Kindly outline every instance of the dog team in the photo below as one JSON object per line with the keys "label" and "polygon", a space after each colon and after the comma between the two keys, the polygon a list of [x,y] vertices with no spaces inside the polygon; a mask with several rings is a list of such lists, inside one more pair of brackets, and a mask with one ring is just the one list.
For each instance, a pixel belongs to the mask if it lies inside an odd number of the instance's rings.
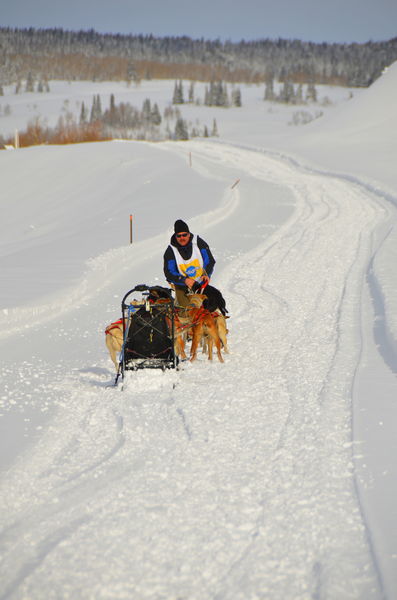
{"label": "dog team", "polygon": [[[228,354],[227,340],[226,311],[225,301],[220,291],[209,284],[215,265],[215,260],[207,243],[197,235],[191,233],[187,224],[182,220],[177,220],[174,225],[174,231],[169,244],[164,254],[164,270],[165,278],[175,292],[175,353],[183,360],[187,359],[185,348],[186,342],[191,341],[190,360],[194,361],[197,357],[198,348],[201,343],[204,352],[208,352],[208,358],[212,360],[214,346],[219,360],[223,362],[221,350]],[[117,372],[118,366],[118,355],[121,351],[123,344],[123,321],[119,320],[110,324],[105,330],[107,347]]]}

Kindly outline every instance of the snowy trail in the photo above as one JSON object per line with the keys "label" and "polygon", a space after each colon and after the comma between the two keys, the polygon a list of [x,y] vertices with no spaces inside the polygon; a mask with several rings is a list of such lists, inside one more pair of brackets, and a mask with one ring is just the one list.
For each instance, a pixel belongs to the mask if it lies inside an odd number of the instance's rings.
{"label": "snowy trail", "polygon": [[[295,202],[295,210],[273,233],[229,261],[215,280],[227,299],[230,311],[230,343],[232,352],[223,366],[203,359],[175,374],[139,373],[129,377],[124,391],[105,389],[107,360],[94,372],[85,373],[73,355],[66,363],[75,365],[68,375],[43,364],[57,409],[32,449],[2,477],[2,521],[0,535],[2,598],[161,598],[217,599],[280,598],[383,598],[385,593],[381,570],[355,487],[352,429],[352,385],[360,354],[360,305],[366,270],[372,255],[373,232],[384,217],[384,210],[359,186],[302,171],[275,158],[229,146],[200,143],[182,147],[192,148],[194,167],[205,174],[234,169],[252,179],[287,187]],[[252,224],[260,225],[261,216],[254,211],[249,215]],[[178,146],[165,144],[165,149],[174,151]]]}

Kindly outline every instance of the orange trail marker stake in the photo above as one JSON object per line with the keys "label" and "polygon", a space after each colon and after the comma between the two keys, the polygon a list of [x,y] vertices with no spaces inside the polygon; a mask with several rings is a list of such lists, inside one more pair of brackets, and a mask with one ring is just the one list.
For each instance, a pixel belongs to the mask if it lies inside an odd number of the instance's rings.
{"label": "orange trail marker stake", "polygon": [[231,187],[231,189],[233,189],[237,186],[240,181],[240,179],[237,179]]}
{"label": "orange trail marker stake", "polygon": [[130,244],[132,244],[133,240],[133,215],[130,215]]}

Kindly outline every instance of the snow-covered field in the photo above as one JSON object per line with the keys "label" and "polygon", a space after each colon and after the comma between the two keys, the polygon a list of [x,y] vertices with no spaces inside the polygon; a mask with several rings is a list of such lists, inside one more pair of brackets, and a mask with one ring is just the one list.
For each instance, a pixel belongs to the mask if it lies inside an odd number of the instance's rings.
{"label": "snow-covered field", "polygon": [[[115,142],[58,147],[44,146],[0,153],[1,192],[0,287],[0,599],[229,599],[392,599],[397,597],[397,433],[397,318],[396,231],[397,169],[396,111],[397,65],[393,65],[370,89],[357,91],[326,90],[334,104],[324,108],[324,116],[303,127],[288,126],[294,108],[263,103],[263,88],[243,88],[243,108],[223,109],[182,106],[183,117],[205,123],[217,118],[220,138],[182,143]],[[182,218],[209,243],[217,260],[213,284],[221,289],[228,303],[231,353],[222,365],[204,358],[178,372],[160,373],[147,371],[128,375],[124,390],[106,387],[114,375],[104,342],[104,326],[119,316],[123,294],[138,283],[163,284],[162,257],[176,218]],[[55,119],[66,98],[72,104],[99,92],[93,84],[57,84],[51,81],[51,94],[31,95],[33,109],[49,120]],[[5,135],[31,118],[21,98],[7,90],[0,103],[12,105],[11,115],[0,117],[0,132]],[[137,107],[146,96],[165,107],[174,82],[148,82],[126,92]],[[129,245],[129,215],[134,214],[134,243]],[[101,84],[110,95],[115,84]]]}

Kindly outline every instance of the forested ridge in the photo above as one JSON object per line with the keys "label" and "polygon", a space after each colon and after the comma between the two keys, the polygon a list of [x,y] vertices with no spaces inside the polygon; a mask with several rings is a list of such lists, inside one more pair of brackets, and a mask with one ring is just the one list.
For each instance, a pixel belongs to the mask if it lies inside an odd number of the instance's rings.
{"label": "forested ridge", "polygon": [[264,39],[236,42],[215,40],[195,39],[186,36],[176,37],[158,37],[147,35],[102,34],[93,30],[76,32],[59,29],[18,29],[1,27],[0,32],[0,84],[9,84],[31,76],[38,78],[78,80],[120,80],[135,81],[153,78],[176,78],[207,81],[222,80],[231,82],[264,83],[270,78],[282,81],[288,80],[297,83],[322,83],[352,86],[367,86],[380,76],[383,69],[397,59],[397,37],[387,41],[343,44],[337,43],[318,43],[281,39]]}

